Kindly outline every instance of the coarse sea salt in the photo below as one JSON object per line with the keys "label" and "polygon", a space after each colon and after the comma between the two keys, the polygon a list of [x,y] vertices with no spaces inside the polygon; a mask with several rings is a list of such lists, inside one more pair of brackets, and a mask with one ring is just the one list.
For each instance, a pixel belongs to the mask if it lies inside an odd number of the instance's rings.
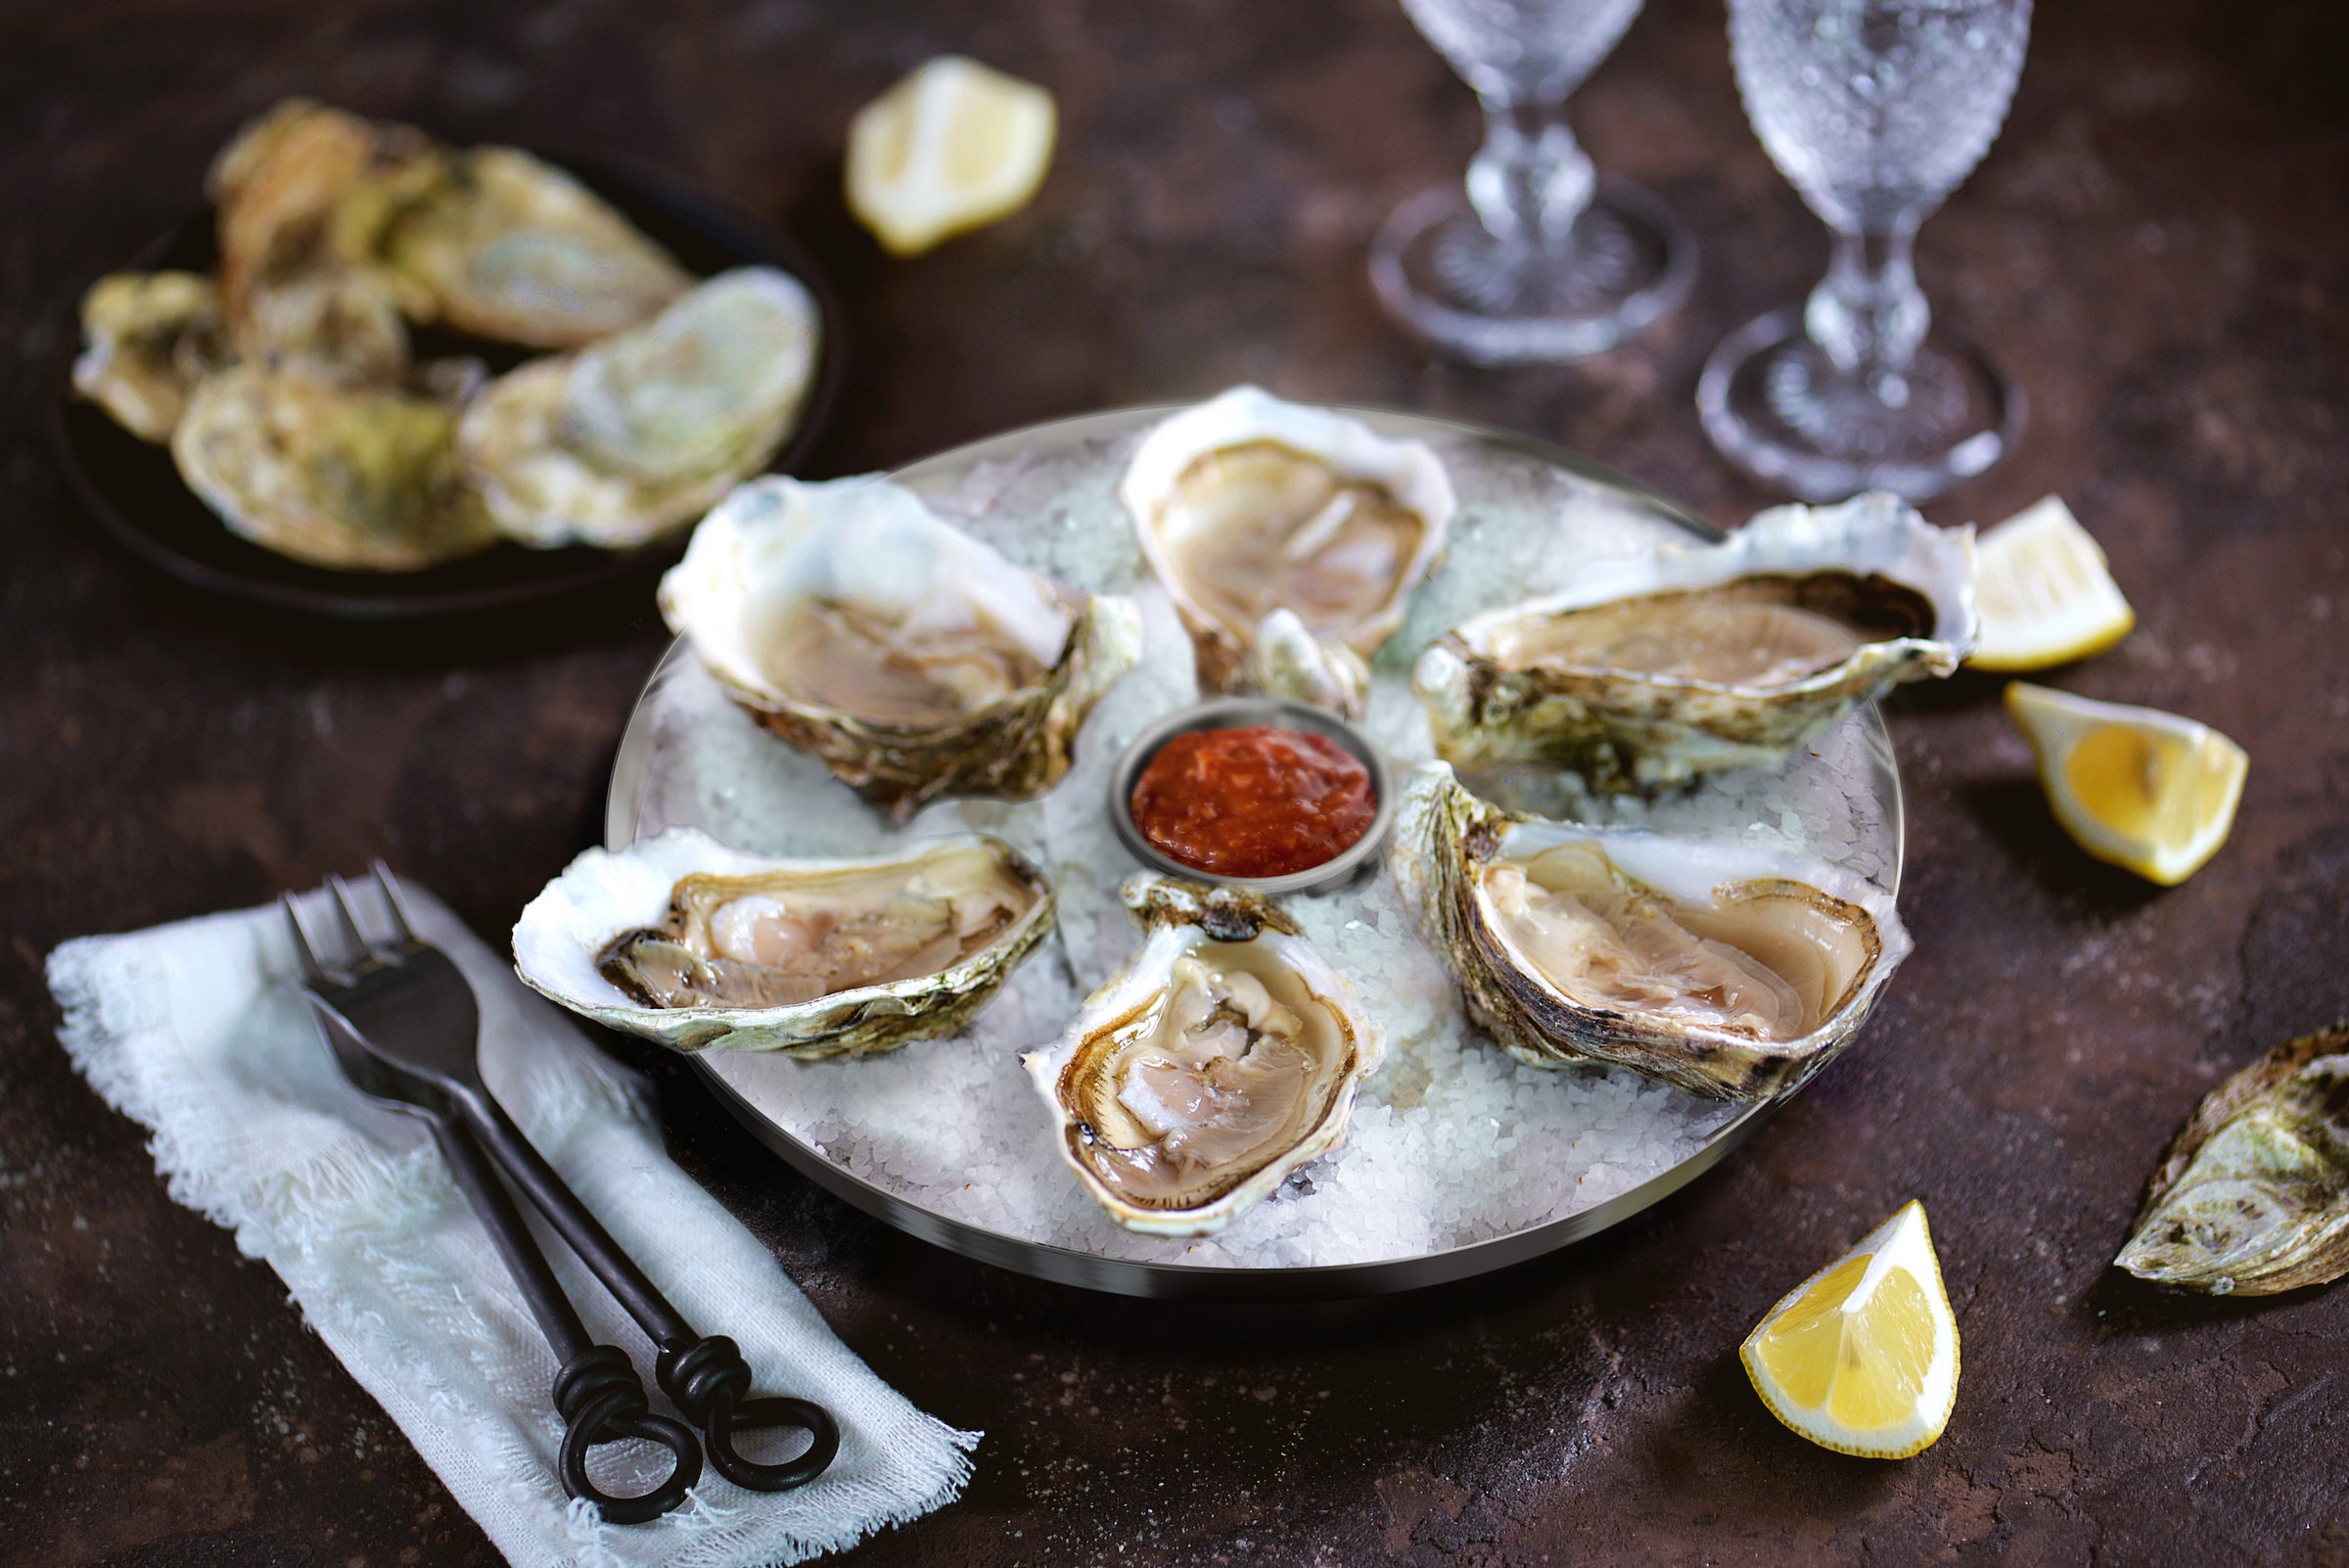
{"label": "coarse sea salt", "polygon": [[[896,829],[810,758],[758,728],[688,657],[672,654],[636,715],[618,773],[616,840],[688,823],[742,848],[774,854],[855,855],[973,828],[1004,837],[1041,865],[1059,893],[1059,928],[959,1038],[915,1042],[888,1055],[826,1063],[722,1051],[703,1060],[768,1122],[853,1176],[944,1219],[1022,1242],[1128,1261],[1253,1270],[1420,1258],[1560,1221],[1634,1189],[1697,1154],[1738,1112],[1616,1070],[1545,1070],[1515,1062],[1466,1022],[1445,965],[1425,944],[1384,864],[1343,892],[1285,900],[1302,927],[1389,1032],[1390,1058],[1363,1086],[1347,1140],[1217,1235],[1190,1239],[1139,1236],[1113,1223],[1057,1156],[1053,1120],[1019,1067],[1018,1054],[1055,1038],[1083,998],[1138,945],[1117,887],[1138,865],[1116,837],[1105,809],[1108,772],[1135,733],[1197,696],[1187,637],[1148,572],[1113,491],[1139,431],[978,461],[934,461],[907,476],[940,512],[1016,561],[1090,589],[1134,595],[1145,613],[1143,662],[1103,699],[1081,733],[1069,776],[1037,802],[942,802]],[[1401,775],[1433,750],[1407,672],[1424,645],[1470,614],[1562,586],[1593,560],[1696,540],[1631,495],[1514,446],[1462,434],[1438,440],[1461,500],[1447,559],[1376,660],[1365,729]],[[1876,720],[1863,712],[1776,768],[1721,776],[1661,802],[1591,801],[1555,776],[1525,770],[1490,782],[1514,807],[1699,836],[1801,847],[1891,887],[1899,872],[1898,788]]]}

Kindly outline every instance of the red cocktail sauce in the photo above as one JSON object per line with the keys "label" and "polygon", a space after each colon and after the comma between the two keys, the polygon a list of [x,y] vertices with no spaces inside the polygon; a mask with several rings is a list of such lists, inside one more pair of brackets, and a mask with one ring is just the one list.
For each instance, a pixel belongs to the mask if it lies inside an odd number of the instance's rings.
{"label": "red cocktail sauce", "polygon": [[1378,804],[1369,771],[1350,751],[1323,736],[1271,725],[1182,732],[1159,750],[1140,775],[1131,798],[1132,817],[1143,836],[1162,853],[1186,865],[1221,875],[1247,878],[1280,876],[1323,865],[1359,840],[1375,816]]}

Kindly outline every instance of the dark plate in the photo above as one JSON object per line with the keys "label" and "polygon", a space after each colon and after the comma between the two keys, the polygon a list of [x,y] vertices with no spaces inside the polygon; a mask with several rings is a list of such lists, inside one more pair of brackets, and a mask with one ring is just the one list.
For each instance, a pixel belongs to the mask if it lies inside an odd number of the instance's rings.
{"label": "dark plate", "polygon": [[[61,388],[53,428],[55,447],[68,484],[83,508],[119,543],[149,564],[201,589],[348,623],[459,616],[537,602],[640,576],[648,580],[682,555],[685,531],[639,551],[619,554],[578,546],[540,551],[503,543],[475,557],[411,574],[330,572],[282,557],[233,534],[181,481],[167,449],[133,438],[100,408],[74,394],[69,378]],[[572,172],[667,249],[689,270],[702,276],[741,264],[774,264],[800,278],[816,300],[822,332],[819,359],[800,424],[769,467],[793,473],[820,437],[837,397],[844,368],[842,314],[835,295],[798,244],[714,196],[677,179],[622,163],[540,154]],[[216,258],[214,213],[207,207],[158,239],[125,263],[129,269],[211,270]],[[413,335],[419,356],[476,353],[499,372],[533,356],[533,351],[425,328]]]}

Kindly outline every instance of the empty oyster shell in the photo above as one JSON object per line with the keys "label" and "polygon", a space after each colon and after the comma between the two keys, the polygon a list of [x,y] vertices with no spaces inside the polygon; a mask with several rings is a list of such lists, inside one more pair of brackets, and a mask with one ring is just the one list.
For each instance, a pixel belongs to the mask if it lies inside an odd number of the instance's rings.
{"label": "empty oyster shell", "polygon": [[229,360],[216,287],[209,278],[189,272],[118,273],[100,279],[84,296],[81,311],[85,347],[71,368],[75,391],[102,406],[122,427],[148,442],[167,443],[195,386]]}
{"label": "empty oyster shell", "polygon": [[2210,1092],[2173,1144],[2149,1183],[2147,1196],[2116,1266],[2154,1283],[2214,1294],[2265,1295],[2333,1280],[2349,1272],[2349,1023],[2285,1042]]}
{"label": "empty oyster shell", "polygon": [[1723,543],[1594,566],[1572,589],[1471,619],[1427,648],[1414,668],[1413,685],[1428,713],[1440,756],[1466,769],[1537,761],[1571,768],[1597,792],[1651,791],[1682,784],[1703,772],[1771,762],[1896,682],[1953,672],[1975,642],[1971,529],[1937,530],[1893,495],[1875,491],[1831,508],[1789,505],[1766,511]]}
{"label": "empty oyster shell", "polygon": [[1432,762],[1413,773],[1399,805],[1389,862],[1427,938],[1459,982],[1471,1017],[1517,1058],[1542,1067],[1591,1061],[1621,1065],[1702,1096],[1732,1099],[1759,1098],[1799,1086],[1846,1045],[1911,945],[1889,895],[1828,863],[1795,853],[1561,823],[1508,813],[1463,789],[1447,763]]}
{"label": "empty oyster shell", "polygon": [[458,438],[463,459],[487,507],[508,535],[536,548],[580,541],[607,548],[634,547],[696,519],[732,486],[767,463],[798,419],[816,362],[818,320],[812,300],[801,283],[775,268],[725,271],[702,284],[651,319],[576,353],[532,361],[492,382],[467,408]]}
{"label": "empty oyster shell", "polygon": [[1171,1235],[1214,1232],[1272,1191],[1290,1173],[1342,1142],[1359,1083],[1384,1060],[1384,1030],[1361,1009],[1350,987],[1277,907],[1250,893],[1138,872],[1122,888],[1125,902],[1147,935],[1141,950],[1086,1002],[1058,1043],[1021,1058],[1033,1081],[1059,1120],[1059,1152],[1117,1222],[1132,1230]]}
{"label": "empty oyster shell", "polygon": [[481,550],[497,539],[496,530],[462,476],[454,449],[455,412],[438,401],[389,391],[348,387],[304,368],[243,364],[214,375],[198,388],[172,437],[172,454],[185,483],[238,534],[293,559],[327,568],[389,572],[416,570]]}
{"label": "empty oyster shell", "polygon": [[659,599],[670,628],[689,639],[704,668],[766,727],[820,757],[837,776],[900,821],[941,794],[1027,799],[1048,790],[1069,768],[1073,739],[1095,701],[1139,660],[1142,621],[1129,599],[1092,595],[1015,566],[987,546],[934,516],[913,492],[876,476],[812,484],[771,477],[739,487],[699,526],[682,562],[663,578]]}
{"label": "empty oyster shell", "polygon": [[1281,400],[1252,387],[1239,387],[1169,418],[1144,437],[1121,484],[1120,496],[1134,520],[1142,549],[1193,636],[1203,690],[1236,690],[1267,615],[1291,611],[1314,637],[1368,659],[1402,623],[1406,600],[1442,554],[1454,502],[1449,475],[1424,442],[1387,439],[1349,415]]}
{"label": "empty oyster shell", "polygon": [[958,1031],[1052,928],[1054,899],[1044,878],[1005,843],[979,834],[937,840],[899,854],[866,859],[779,859],[735,852],[694,829],[673,829],[617,852],[584,852],[524,909],[512,936],[518,974],[534,989],[580,1015],[688,1052],[709,1048],[771,1050],[806,1059],[871,1053]]}
{"label": "empty oyster shell", "polygon": [[553,350],[579,346],[649,318],[685,292],[693,280],[664,250],[573,176],[516,148],[488,146],[444,155],[431,179],[402,194],[375,242],[385,261],[411,290],[415,315],[481,336]]}

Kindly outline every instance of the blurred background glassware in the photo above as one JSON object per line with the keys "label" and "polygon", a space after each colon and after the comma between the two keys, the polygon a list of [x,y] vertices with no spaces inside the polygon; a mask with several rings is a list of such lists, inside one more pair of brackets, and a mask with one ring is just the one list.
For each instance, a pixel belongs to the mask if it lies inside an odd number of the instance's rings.
{"label": "blurred background glassware", "polygon": [[1734,333],[1712,353],[1699,383],[1698,404],[1708,436],[1737,465],[1806,500],[1836,500],[1865,487],[1884,487],[1920,501],[1987,469],[2010,449],[2024,420],[2025,396],[1965,336],[1935,324],[1911,263],[1915,229],[1973,169],[2000,131],[2022,65],[2032,0],[1728,0],[1731,54],[1747,114],[1772,160],[1835,234],[1831,269],[1801,309],[1773,311]]}
{"label": "blurred background glassware", "polygon": [[1616,180],[1599,181],[1564,120],[1565,100],[1617,43],[1639,10],[1641,0],[1403,0],[1414,24],[1476,92],[1485,110],[1488,132],[1464,184],[1426,191],[1398,207],[1372,243],[1371,276],[1388,312],[1440,346],[1477,364],[1572,360],[1599,353],[1652,323],[1681,302],[1694,274],[1694,244],[1669,208],[1642,188]]}

